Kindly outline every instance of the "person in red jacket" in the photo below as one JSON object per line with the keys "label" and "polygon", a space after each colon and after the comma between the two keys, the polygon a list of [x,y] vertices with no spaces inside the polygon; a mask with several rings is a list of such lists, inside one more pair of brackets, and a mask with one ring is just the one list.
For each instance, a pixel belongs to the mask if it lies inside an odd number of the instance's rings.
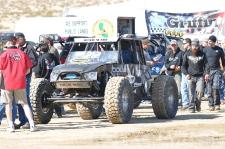
{"label": "person in red jacket", "polygon": [[26,92],[25,87],[26,89],[26,76],[30,71],[31,66],[32,68],[32,63],[28,56],[22,51],[15,46],[16,44],[16,39],[13,35],[12,37],[10,37],[8,42],[9,44],[6,49],[5,52],[0,55],[0,70],[2,70],[4,81],[5,89],[2,94],[2,100],[4,104],[5,102],[5,109],[8,125],[8,129],[6,129],[10,132],[14,132],[15,130],[12,118],[12,103],[15,98],[19,104],[21,104],[29,121],[30,127],[30,131],[35,131],[37,130],[34,124],[34,119],[33,121],[32,113],[27,101]]}

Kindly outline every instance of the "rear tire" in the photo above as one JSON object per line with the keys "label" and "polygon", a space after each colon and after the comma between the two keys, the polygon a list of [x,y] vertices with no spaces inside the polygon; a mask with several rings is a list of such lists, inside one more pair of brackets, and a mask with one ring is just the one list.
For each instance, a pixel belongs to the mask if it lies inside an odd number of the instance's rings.
{"label": "rear tire", "polygon": [[103,108],[102,104],[98,104],[86,103],[76,103],[76,108],[79,115],[83,120],[88,120],[97,119],[101,114],[103,110]]}
{"label": "rear tire", "polygon": [[131,86],[129,82],[126,78],[122,77],[112,77],[108,82],[106,86],[105,92],[104,103],[104,109],[105,107],[107,117],[111,123],[116,124],[126,123],[129,122],[132,116],[134,104],[133,97],[133,91]]}
{"label": "rear tire", "polygon": [[175,80],[171,77],[164,75],[160,75],[162,76],[156,77],[158,78],[154,81],[152,91],[152,104],[153,110],[157,118],[162,119],[167,119],[174,118],[176,115],[178,108],[178,91],[177,86]]}
{"label": "rear tire", "polygon": [[34,78],[31,83],[30,94],[30,98],[33,112],[34,120],[36,124],[47,124],[51,120],[53,113],[53,104],[52,102],[48,102],[46,98],[51,97],[51,96],[53,92],[53,88],[48,80],[47,80],[43,78]]}

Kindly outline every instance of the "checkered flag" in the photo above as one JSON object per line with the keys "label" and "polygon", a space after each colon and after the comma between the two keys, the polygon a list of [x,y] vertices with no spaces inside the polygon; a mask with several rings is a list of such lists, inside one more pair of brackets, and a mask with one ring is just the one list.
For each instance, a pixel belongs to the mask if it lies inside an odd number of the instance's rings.
{"label": "checkered flag", "polygon": [[150,28],[150,33],[153,34],[164,34],[166,30],[166,28],[165,27],[161,28],[163,27],[159,28],[161,27],[154,27]]}

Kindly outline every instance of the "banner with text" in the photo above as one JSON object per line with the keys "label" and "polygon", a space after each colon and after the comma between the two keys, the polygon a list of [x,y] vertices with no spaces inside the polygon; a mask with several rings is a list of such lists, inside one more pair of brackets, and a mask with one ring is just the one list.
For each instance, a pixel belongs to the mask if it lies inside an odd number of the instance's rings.
{"label": "banner with text", "polygon": [[64,21],[64,27],[63,27],[65,36],[66,35],[73,36],[87,36],[97,38],[116,38],[117,36],[117,19],[115,18],[106,19],[104,18],[83,18],[69,17],[65,17],[63,23]]}
{"label": "banner with text", "polygon": [[201,36],[213,35],[220,36],[224,36],[225,35],[224,14],[225,12],[216,10],[214,11],[207,11],[195,13],[170,13],[162,12],[150,11],[146,10],[145,13],[146,21],[149,34],[156,34],[160,33],[171,32],[175,34],[179,33],[183,35],[192,35],[200,37]]}

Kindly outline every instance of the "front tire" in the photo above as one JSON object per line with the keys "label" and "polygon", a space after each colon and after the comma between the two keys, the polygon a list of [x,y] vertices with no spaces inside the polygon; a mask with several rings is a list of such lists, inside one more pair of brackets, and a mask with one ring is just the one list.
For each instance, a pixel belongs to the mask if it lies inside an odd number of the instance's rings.
{"label": "front tire", "polygon": [[112,77],[108,82],[106,86],[105,92],[104,103],[104,109],[105,107],[107,117],[110,122],[114,124],[118,124],[125,123],[129,122],[132,116],[133,110],[134,105],[133,92],[132,88],[129,82],[126,78],[122,77]]}
{"label": "front tire", "polygon": [[32,106],[33,114],[35,123],[38,124],[47,124],[51,120],[53,113],[53,103],[46,100],[49,96],[50,98],[53,92],[53,88],[48,80],[47,80],[43,78],[34,78],[31,83],[30,94],[30,98]]}

